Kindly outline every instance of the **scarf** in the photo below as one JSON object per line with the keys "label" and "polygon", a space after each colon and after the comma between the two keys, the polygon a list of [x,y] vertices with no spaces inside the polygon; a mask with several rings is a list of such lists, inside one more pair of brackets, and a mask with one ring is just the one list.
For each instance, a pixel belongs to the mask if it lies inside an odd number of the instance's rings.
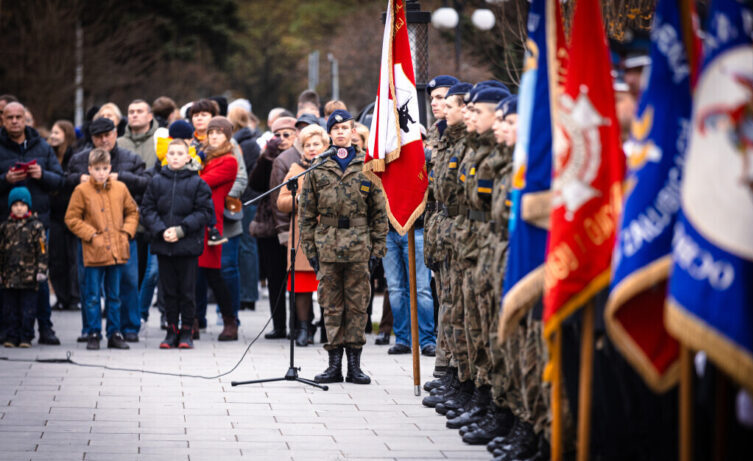
{"label": "scarf", "polygon": [[211,146],[207,146],[204,151],[206,157],[205,164],[207,164],[213,159],[221,156],[231,152],[232,150],[232,145],[229,141],[225,141],[224,143],[216,148],[214,148]]}
{"label": "scarf", "polygon": [[332,157],[338,164],[343,172],[344,172],[347,167],[351,161],[355,158],[356,150],[352,145],[346,148],[348,150],[348,154],[343,160],[336,154]]}

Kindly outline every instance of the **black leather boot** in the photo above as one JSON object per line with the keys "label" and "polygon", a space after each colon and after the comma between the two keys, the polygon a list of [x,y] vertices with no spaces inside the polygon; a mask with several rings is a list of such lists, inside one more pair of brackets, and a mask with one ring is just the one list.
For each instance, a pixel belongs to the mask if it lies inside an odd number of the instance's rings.
{"label": "black leather boot", "polygon": [[511,436],[506,438],[506,443],[501,446],[502,451],[506,453],[510,459],[524,459],[532,456],[538,451],[538,438],[534,432],[532,424],[518,420],[516,427]]}
{"label": "black leather boot", "polygon": [[347,362],[348,368],[345,381],[356,384],[370,384],[371,378],[362,371],[360,365],[360,358],[362,350],[361,348],[346,348]]}
{"label": "black leather boot", "polygon": [[315,376],[314,380],[318,383],[332,383],[343,382],[342,368],[343,348],[339,347],[328,351],[329,361],[329,367],[322,373]]}
{"label": "black leather boot", "polygon": [[506,408],[500,408],[495,405],[493,408],[493,417],[484,419],[475,431],[466,433],[463,437],[463,441],[472,445],[488,444],[493,439],[498,436],[504,436],[510,433],[516,420],[514,416],[510,410]]}
{"label": "black leather boot", "polygon": [[459,408],[464,408],[470,401],[473,395],[475,388],[473,381],[469,380],[462,383],[461,382],[460,391],[456,396],[447,400],[442,404],[435,407],[435,410],[442,415],[446,415],[449,410],[454,410],[457,412]]}
{"label": "black leather boot", "polygon": [[457,369],[455,369],[448,373],[449,379],[447,386],[443,389],[441,388],[436,389],[428,396],[422,400],[422,405],[433,408],[438,404],[443,402],[448,398],[449,394],[459,391],[459,382],[457,378]]}
{"label": "black leather boot", "polygon": [[445,375],[440,378],[430,381],[426,382],[423,387],[427,392],[431,392],[433,390],[441,387],[446,386],[451,382],[452,378],[451,374],[448,369],[448,371]]}
{"label": "black leather boot", "polygon": [[308,344],[308,339],[309,335],[308,328],[308,322],[304,321],[298,321],[296,336],[295,342],[297,347],[306,347]]}
{"label": "black leather boot", "polygon": [[538,442],[537,449],[535,454],[527,458],[522,459],[521,461],[548,461],[550,458],[550,447],[549,443],[543,436],[543,434],[538,434]]}
{"label": "black leather boot", "polygon": [[448,419],[446,426],[451,429],[457,429],[471,424],[471,423],[480,421],[486,414],[489,409],[491,398],[490,386],[486,385],[476,388],[476,389],[472,398],[467,407],[465,412],[452,419]]}

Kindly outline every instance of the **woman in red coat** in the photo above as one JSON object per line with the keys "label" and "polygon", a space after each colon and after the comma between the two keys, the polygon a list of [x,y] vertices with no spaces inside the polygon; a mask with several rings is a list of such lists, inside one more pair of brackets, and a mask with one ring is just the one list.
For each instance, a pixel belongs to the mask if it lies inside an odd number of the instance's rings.
{"label": "woman in red coat", "polygon": [[[205,165],[200,174],[201,178],[210,186],[216,221],[216,228],[221,234],[223,230],[223,222],[224,202],[237,176],[238,164],[232,152],[230,141],[232,134],[232,125],[225,117],[215,116],[210,121],[207,130],[207,138],[208,144],[205,150]],[[222,341],[237,340],[237,319],[233,309],[230,293],[221,275],[221,261],[222,245],[208,246],[208,232],[205,232],[203,253],[199,257],[198,263],[200,270],[209,286],[213,291],[223,317],[224,328],[218,339]]]}

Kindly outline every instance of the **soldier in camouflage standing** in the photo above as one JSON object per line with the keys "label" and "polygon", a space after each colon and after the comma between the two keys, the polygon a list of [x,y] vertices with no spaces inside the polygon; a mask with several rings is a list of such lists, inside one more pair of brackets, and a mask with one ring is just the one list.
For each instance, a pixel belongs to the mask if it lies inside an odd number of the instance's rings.
{"label": "soldier in camouflage standing", "polygon": [[[430,225],[434,230],[435,247],[431,262],[438,277],[438,287],[439,303],[437,344],[439,349],[446,351],[448,363],[447,373],[441,379],[429,382],[424,386],[428,390],[439,389],[446,390],[450,383],[456,380],[458,365],[457,360],[458,352],[453,337],[452,325],[449,314],[452,303],[450,266],[453,255],[450,248],[454,231],[454,219],[458,214],[458,195],[462,190],[457,181],[457,173],[459,164],[465,149],[466,126],[463,121],[462,108],[466,105],[462,97],[472,88],[471,84],[462,82],[452,86],[445,95],[444,114],[447,126],[432,156],[434,160],[433,168],[430,174],[430,186],[435,202],[436,211],[427,222],[427,233]],[[432,406],[439,401],[436,393],[424,399],[424,404]]]}
{"label": "soldier in camouflage standing", "polygon": [[[446,75],[440,75],[433,78],[426,87],[431,101],[431,107],[435,122],[429,129],[425,145],[428,152],[427,170],[429,177],[428,195],[424,217],[424,261],[427,267],[433,271],[435,297],[440,298],[439,294],[441,289],[438,278],[439,259],[436,255],[437,249],[436,223],[439,212],[436,199],[435,188],[436,169],[438,168],[439,153],[438,146],[447,126],[445,118],[445,100],[448,90],[459,81],[454,77]],[[442,337],[441,313],[437,314],[437,344],[434,375],[439,378],[445,375],[450,362],[450,358],[446,343]]]}
{"label": "soldier in camouflage standing", "polygon": [[324,311],[324,320],[328,341],[324,346],[329,355],[329,367],[314,379],[320,383],[343,382],[342,357],[345,349],[348,367],[346,381],[358,384],[369,384],[371,380],[360,368],[360,358],[365,339],[365,326],[370,295],[370,272],[386,251],[385,246],[388,223],[384,196],[380,188],[371,182],[362,171],[365,153],[351,145],[351,137],[355,134],[353,118],[346,110],[335,110],[327,121],[327,130],[337,151],[336,155],[326,160],[324,165],[308,174],[304,182],[300,203],[300,230],[303,249],[319,281],[318,300]]}
{"label": "soldier in camouflage standing", "polygon": [[7,325],[3,346],[8,347],[16,347],[29,348],[33,339],[39,283],[47,281],[47,268],[46,235],[43,223],[38,218],[36,214],[31,212],[31,192],[24,186],[13,188],[8,195],[8,206],[11,211],[10,216],[0,226],[0,265],[3,292],[1,309]]}

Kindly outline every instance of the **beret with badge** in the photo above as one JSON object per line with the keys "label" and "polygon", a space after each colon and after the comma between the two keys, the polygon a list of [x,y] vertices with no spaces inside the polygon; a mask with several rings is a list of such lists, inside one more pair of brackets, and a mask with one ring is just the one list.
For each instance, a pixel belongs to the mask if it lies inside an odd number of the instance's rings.
{"label": "beret with badge", "polygon": [[327,121],[327,133],[329,133],[334,125],[348,121],[353,120],[353,116],[347,111],[342,109],[338,109],[333,112],[329,117]]}

